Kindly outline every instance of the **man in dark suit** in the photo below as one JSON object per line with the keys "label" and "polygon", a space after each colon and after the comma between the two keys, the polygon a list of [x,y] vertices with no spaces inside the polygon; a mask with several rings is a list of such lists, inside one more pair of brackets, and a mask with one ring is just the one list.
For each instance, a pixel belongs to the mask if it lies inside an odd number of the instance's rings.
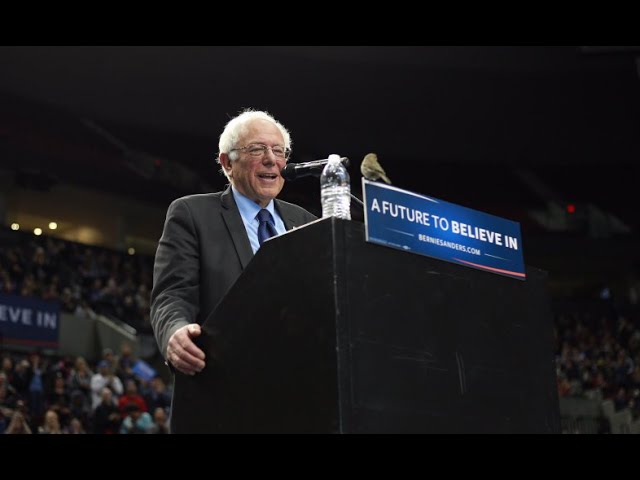
{"label": "man in dark suit", "polygon": [[285,184],[280,172],[289,157],[291,141],[289,131],[266,112],[248,110],[229,121],[220,137],[218,160],[231,185],[223,192],[188,196],[176,200],[170,205],[155,259],[153,289],[151,295],[151,323],[162,354],[172,367],[187,375],[194,375],[204,368],[206,359],[203,351],[194,344],[193,339],[201,334],[200,326],[242,272],[264,240],[269,237],[313,221],[316,217],[300,207],[275,199]]}

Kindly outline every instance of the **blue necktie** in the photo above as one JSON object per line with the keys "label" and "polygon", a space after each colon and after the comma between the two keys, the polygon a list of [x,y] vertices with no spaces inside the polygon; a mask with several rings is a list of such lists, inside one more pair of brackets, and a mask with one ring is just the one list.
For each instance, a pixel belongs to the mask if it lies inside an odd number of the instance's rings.
{"label": "blue necktie", "polygon": [[261,245],[268,239],[277,234],[274,226],[272,217],[269,211],[265,209],[261,209],[258,213],[256,217],[259,221],[258,232],[258,236],[259,244]]}

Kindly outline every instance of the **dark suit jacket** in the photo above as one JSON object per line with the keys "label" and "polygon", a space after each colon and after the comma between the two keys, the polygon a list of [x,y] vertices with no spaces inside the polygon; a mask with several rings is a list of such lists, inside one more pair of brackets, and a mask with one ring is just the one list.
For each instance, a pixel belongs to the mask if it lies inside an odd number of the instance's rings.
{"label": "dark suit jacket", "polygon": [[[162,354],[166,359],[167,343],[173,333],[180,327],[195,322],[202,324],[236,280],[253,256],[251,245],[230,187],[223,192],[187,196],[176,200],[169,206],[162,235],[160,239],[155,259],[153,288],[151,295],[151,323]],[[317,219],[312,214],[298,206],[275,199],[275,205],[288,231]]]}

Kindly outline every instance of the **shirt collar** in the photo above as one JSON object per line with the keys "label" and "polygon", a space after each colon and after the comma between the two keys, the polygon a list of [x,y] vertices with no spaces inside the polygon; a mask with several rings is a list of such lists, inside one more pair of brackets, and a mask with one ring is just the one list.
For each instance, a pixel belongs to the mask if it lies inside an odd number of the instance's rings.
{"label": "shirt collar", "polygon": [[[241,193],[232,185],[231,187],[233,195],[241,215],[245,222],[250,223],[254,221],[258,213],[262,208],[261,206]],[[270,212],[273,218],[275,218],[275,204],[273,198],[265,208]]]}

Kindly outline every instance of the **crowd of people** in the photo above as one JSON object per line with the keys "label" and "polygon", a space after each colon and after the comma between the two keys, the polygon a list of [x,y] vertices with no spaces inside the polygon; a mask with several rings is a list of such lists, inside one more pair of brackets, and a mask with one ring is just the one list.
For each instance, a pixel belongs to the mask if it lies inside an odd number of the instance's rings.
{"label": "crowd of people", "polygon": [[[107,349],[100,360],[91,365],[82,357],[73,358],[45,356],[40,352],[22,353],[0,346],[0,433],[167,433],[171,391],[160,376],[146,381],[132,374],[131,348],[125,345],[117,357]],[[150,333],[149,294],[152,281],[153,258],[142,255],[131,255],[103,248],[89,246],[45,236],[38,236],[2,227],[0,233],[0,293],[40,299],[59,303],[60,310],[81,317],[101,315],[127,323],[141,333]]]}
{"label": "crowd of people", "polygon": [[0,293],[30,297],[59,302],[61,311],[83,316],[91,316],[98,314],[124,321],[139,331],[150,332],[149,311],[149,294],[152,283],[153,258],[142,255],[131,255],[103,248],[93,247],[43,236],[37,237],[29,233],[10,231],[2,226],[0,246]]}
{"label": "crowd of people", "polygon": [[8,434],[27,433],[56,434],[64,433],[127,434],[136,433],[159,434],[169,432],[168,418],[170,414],[171,392],[159,374],[147,382],[133,373],[134,359],[129,346],[125,343],[117,356],[109,348],[105,350],[93,369],[83,357],[72,358],[44,356],[34,351],[29,354],[5,353],[1,357],[0,382],[0,431]]}
{"label": "crowd of people", "polygon": [[574,300],[568,303],[556,305],[555,323],[557,346],[557,354],[556,358],[558,393],[560,397],[595,398],[612,401],[616,412],[628,409],[634,420],[640,418],[640,313],[639,290],[636,282],[627,282],[622,284],[614,296],[610,287],[604,287],[590,299]]}

